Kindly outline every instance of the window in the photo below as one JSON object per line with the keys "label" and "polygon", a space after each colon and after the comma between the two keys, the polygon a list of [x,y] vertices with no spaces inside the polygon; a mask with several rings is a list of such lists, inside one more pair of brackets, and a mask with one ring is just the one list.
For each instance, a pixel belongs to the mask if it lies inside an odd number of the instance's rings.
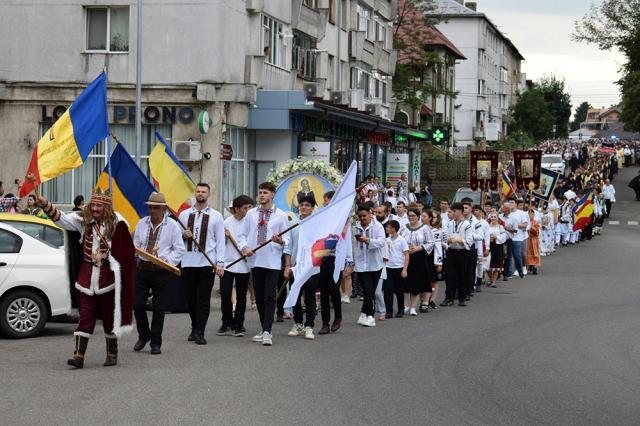
{"label": "window", "polygon": [[285,49],[283,37],[283,24],[263,14],[262,21],[262,41],[263,53],[265,57],[265,62],[282,67],[285,65],[284,60]]}
{"label": "window", "polygon": [[22,239],[18,236],[5,230],[0,229],[0,253],[19,253],[22,245]]}
{"label": "window", "polygon": [[129,6],[124,7],[91,7],[86,9],[86,51],[113,52],[129,52]]}
{"label": "window", "polygon": [[334,0],[329,0],[329,4],[328,19],[330,23],[334,24],[336,23],[335,16]]}
{"label": "window", "polygon": [[382,103],[386,103],[387,93],[386,94],[387,88],[387,83],[383,81],[384,80],[377,78],[373,78],[374,88],[373,97],[380,99]]}
{"label": "window", "polygon": [[226,143],[232,145],[233,155],[231,161],[222,161],[221,199],[221,206],[226,207],[239,195],[244,194],[245,172],[245,129],[227,126],[226,138]]}
{"label": "window", "polygon": [[303,4],[311,8],[315,9],[316,7],[316,0],[303,0]]}
{"label": "window", "polygon": [[63,231],[52,227],[40,224],[27,222],[7,221],[10,225],[23,232],[33,237],[42,241],[55,248],[64,246],[64,240]]}
{"label": "window", "polygon": [[351,67],[351,82],[350,89],[360,89],[364,91],[365,98],[369,98],[371,95],[371,74],[368,72],[356,67]]}
{"label": "window", "polygon": [[317,58],[316,45],[317,47],[316,40],[305,34],[295,31],[293,37],[292,62],[292,68],[296,70],[298,74],[301,78],[312,79],[316,77]]}
{"label": "window", "polygon": [[371,10],[365,7],[360,4],[357,4],[357,31],[365,31],[366,33],[365,37],[368,39],[372,39],[374,35],[373,33],[374,31],[371,20]]}
{"label": "window", "polygon": [[[90,196],[99,176],[102,172],[106,164],[106,143],[102,141],[94,147],[83,165],[42,184],[43,195],[53,203],[64,204],[72,204],[73,198],[77,195],[83,194],[86,199]],[[171,125],[158,125],[142,124],[141,170],[149,177],[148,162],[148,155],[156,144],[155,135],[156,131],[169,141],[171,140]],[[110,132],[116,136],[130,154],[135,158],[135,126],[131,124],[109,124]],[[52,123],[48,122],[41,125],[42,134],[48,130]],[[112,140],[112,150],[117,144]]]}
{"label": "window", "polygon": [[382,18],[377,18],[373,23],[375,27],[375,41],[378,41],[383,42],[383,47],[387,48],[386,47],[387,31],[387,26],[385,22],[380,19]]}
{"label": "window", "polygon": [[480,95],[484,95],[485,93],[485,80],[478,80],[478,94]]}

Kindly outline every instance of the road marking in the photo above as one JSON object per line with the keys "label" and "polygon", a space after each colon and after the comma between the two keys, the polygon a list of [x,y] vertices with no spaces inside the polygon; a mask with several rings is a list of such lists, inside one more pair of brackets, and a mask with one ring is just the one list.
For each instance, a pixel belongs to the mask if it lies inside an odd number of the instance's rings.
{"label": "road marking", "polygon": [[636,226],[640,223],[637,221],[629,221],[627,222],[628,226]]}
{"label": "road marking", "polygon": [[608,221],[609,225],[618,225],[621,223],[618,221],[609,221],[609,223]]}

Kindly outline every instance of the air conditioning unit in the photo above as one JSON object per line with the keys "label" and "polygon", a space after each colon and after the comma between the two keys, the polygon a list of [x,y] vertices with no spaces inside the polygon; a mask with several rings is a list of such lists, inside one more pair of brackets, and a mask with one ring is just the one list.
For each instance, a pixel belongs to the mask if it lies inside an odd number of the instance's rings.
{"label": "air conditioning unit", "polygon": [[369,103],[365,105],[365,111],[370,114],[373,115],[380,115],[380,111],[381,109],[379,104]]}
{"label": "air conditioning unit", "polygon": [[361,111],[364,110],[364,91],[359,89],[352,89],[354,90],[350,90],[349,101],[349,107],[357,109]]}
{"label": "air conditioning unit", "polygon": [[181,161],[189,162],[193,162],[202,160],[201,141],[196,141],[191,140],[187,141],[173,141],[173,151],[177,159]]}
{"label": "air conditioning unit", "polygon": [[303,89],[307,98],[312,97],[317,97],[318,95],[319,89],[319,85],[316,83],[312,83],[308,82],[303,84]]}
{"label": "air conditioning unit", "polygon": [[349,103],[348,97],[348,93],[345,91],[331,91],[330,94],[330,99],[333,103],[345,105]]}

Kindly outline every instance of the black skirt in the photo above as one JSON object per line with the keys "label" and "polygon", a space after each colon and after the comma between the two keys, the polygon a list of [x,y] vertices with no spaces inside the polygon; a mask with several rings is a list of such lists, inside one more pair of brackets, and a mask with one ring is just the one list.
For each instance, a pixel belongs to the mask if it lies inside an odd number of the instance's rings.
{"label": "black skirt", "polygon": [[421,251],[411,254],[407,271],[407,277],[405,280],[405,293],[409,293],[416,295],[425,292],[431,292],[431,273],[433,262],[433,258],[431,258],[431,263],[429,264],[428,256],[425,253],[423,249]]}
{"label": "black skirt", "polygon": [[496,244],[495,242],[491,242],[490,247],[491,260],[490,261],[490,271],[502,271],[504,267],[504,259],[505,255],[504,248],[504,244]]}

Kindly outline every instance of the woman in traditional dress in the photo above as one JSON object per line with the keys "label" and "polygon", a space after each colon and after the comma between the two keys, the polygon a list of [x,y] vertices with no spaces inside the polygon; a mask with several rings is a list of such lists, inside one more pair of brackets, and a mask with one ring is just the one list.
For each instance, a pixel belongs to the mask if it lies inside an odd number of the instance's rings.
{"label": "woman in traditional dress", "polygon": [[427,267],[428,263],[427,256],[433,251],[434,243],[434,239],[429,227],[421,223],[421,211],[416,208],[411,208],[407,214],[409,222],[401,231],[401,235],[407,242],[409,246],[410,261],[407,270],[407,277],[405,281],[405,312],[413,316],[417,315],[417,306],[419,299],[419,295],[426,292],[431,293],[431,270]]}
{"label": "woman in traditional dress", "polygon": [[555,248],[555,227],[554,216],[553,212],[549,208],[548,202],[544,202],[543,205],[542,212],[541,225],[542,229],[541,242],[541,255],[544,256],[551,254]]}
{"label": "woman in traditional dress", "polygon": [[502,272],[504,267],[504,256],[505,258],[504,244],[507,239],[507,233],[499,221],[497,213],[491,213],[489,216],[490,253],[490,259],[489,274],[490,282],[489,287],[496,288],[496,284],[498,277]]}
{"label": "woman in traditional dress", "polygon": [[537,275],[537,269],[540,265],[540,235],[541,225],[536,219],[534,210],[530,208],[529,215],[531,226],[529,232],[527,258],[527,268],[532,275]]}

